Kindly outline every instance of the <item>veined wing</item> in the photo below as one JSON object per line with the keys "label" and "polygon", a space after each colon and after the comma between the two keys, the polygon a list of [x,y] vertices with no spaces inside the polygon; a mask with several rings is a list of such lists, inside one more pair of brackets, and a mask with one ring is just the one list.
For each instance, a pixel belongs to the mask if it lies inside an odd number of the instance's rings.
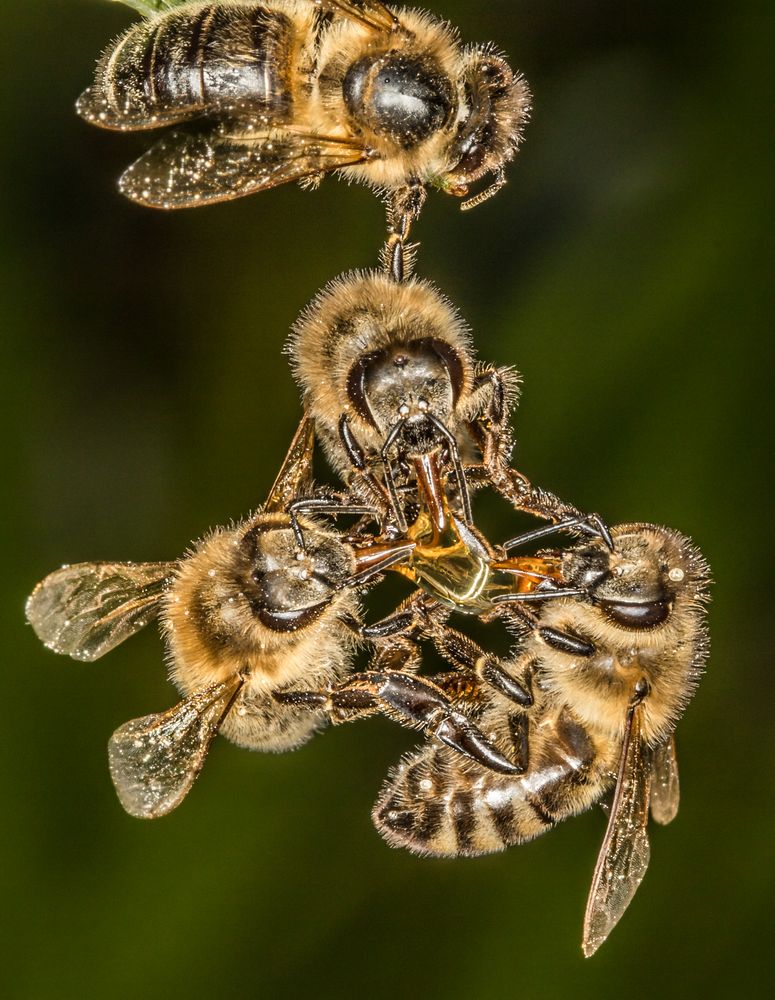
{"label": "veined wing", "polygon": [[597,861],[586,909],[582,947],[586,957],[591,956],[606,939],[625,911],[645,874],[650,859],[650,847],[646,830],[648,811],[650,777],[649,760],[642,743],[639,706],[634,704],[629,709],[621,751],[617,781],[605,836]]}
{"label": "veined wing", "polygon": [[225,125],[220,125],[212,131],[190,133],[175,131],[165,136],[125,171],[119,181],[119,188],[126,197],[145,206],[163,209],[183,208],[230,200],[296,180],[321,178],[325,173],[369,160],[372,154],[357,144],[311,134],[283,131],[253,133]]}
{"label": "veined wing", "polygon": [[674,819],[678,811],[680,796],[680,787],[674,735],[654,751],[652,761],[650,804],[651,815],[656,822],[665,825]]}
{"label": "veined wing", "polygon": [[110,773],[122,806],[132,816],[149,819],[165,815],[179,805],[192,786],[201,769],[213,739],[241,686],[242,678],[236,676],[200,690],[168,711],[132,720],[115,731],[108,744]]}
{"label": "veined wing", "polygon": [[64,567],[46,577],[34,590],[26,603],[26,617],[37,635],[46,646],[56,652],[84,661],[96,660],[141,629],[157,615],[162,597],[172,578],[177,564],[170,562],[152,563],[83,563]]}
{"label": "veined wing", "polygon": [[267,513],[286,510],[287,506],[302,494],[312,481],[312,461],[314,445],[314,423],[305,413],[298,427],[279,472],[270,491],[263,509]]}
{"label": "veined wing", "polygon": [[200,104],[187,107],[177,106],[166,108],[155,108],[152,113],[143,108],[117,110],[111,103],[103,88],[98,82],[84,89],[75,104],[76,113],[88,123],[100,128],[115,131],[148,131],[183,122],[202,115],[203,111]]}

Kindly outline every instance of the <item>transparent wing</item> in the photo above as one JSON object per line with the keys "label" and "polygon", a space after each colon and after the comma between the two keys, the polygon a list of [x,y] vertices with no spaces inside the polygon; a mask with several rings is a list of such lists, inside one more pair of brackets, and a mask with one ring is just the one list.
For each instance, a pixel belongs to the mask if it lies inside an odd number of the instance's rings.
{"label": "transparent wing", "polygon": [[130,815],[140,818],[154,818],[165,815],[179,805],[192,786],[202,767],[212,741],[242,683],[241,677],[235,677],[202,689],[166,712],[150,715],[128,722],[114,732],[108,746],[110,772],[121,804]]}
{"label": "transparent wing", "polygon": [[314,444],[314,424],[306,414],[302,419],[289,448],[282,466],[270,491],[263,509],[268,513],[285,510],[292,501],[300,496],[311,483],[312,463]]}
{"label": "transparent wing", "polygon": [[99,83],[95,83],[84,90],[75,103],[76,113],[88,123],[100,128],[117,131],[137,131],[154,130],[198,117],[203,113],[201,105],[195,105],[188,107],[175,106],[167,109],[155,108],[152,113],[145,109],[116,109],[111,104]]}
{"label": "transparent wing", "polygon": [[319,178],[325,173],[368,160],[371,155],[361,146],[344,141],[288,131],[256,133],[241,132],[220,125],[215,131],[196,133],[170,132],[124,172],[119,181],[120,191],[131,200],[150,207],[168,209],[191,207],[233,199],[296,180]]}
{"label": "transparent wing", "polygon": [[56,652],[84,661],[96,660],[141,629],[156,616],[161,599],[173,576],[177,564],[165,563],[84,563],[64,567],[46,577],[34,590],[26,603],[26,617],[37,635],[46,646]]}
{"label": "transparent wing", "polygon": [[341,16],[354,20],[374,30],[383,32],[392,30],[399,25],[398,18],[379,0],[322,0],[322,6]]}
{"label": "transparent wing", "polygon": [[672,736],[654,751],[652,761],[650,803],[651,815],[656,822],[665,825],[671,822],[675,817],[679,808],[680,792],[679,777],[674,737]]}
{"label": "transparent wing", "polygon": [[616,787],[605,836],[597,861],[586,909],[582,947],[586,957],[591,956],[606,939],[625,911],[636,891],[647,869],[650,856],[650,847],[646,831],[650,776],[649,765],[640,734],[640,719],[638,706],[632,706],[629,711],[621,752]]}

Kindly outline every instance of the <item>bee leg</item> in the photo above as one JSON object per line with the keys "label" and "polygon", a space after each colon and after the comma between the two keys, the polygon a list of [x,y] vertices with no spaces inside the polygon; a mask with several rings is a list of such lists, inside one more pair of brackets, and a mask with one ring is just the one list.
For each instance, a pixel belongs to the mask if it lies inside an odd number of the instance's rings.
{"label": "bee leg", "polygon": [[353,709],[378,710],[403,725],[421,729],[455,751],[491,770],[506,774],[518,774],[519,768],[501,753],[468,717],[454,709],[450,700],[440,687],[428,679],[400,671],[370,671],[352,676],[331,691],[330,704],[334,717],[339,712],[347,713]]}
{"label": "bee leg", "polygon": [[287,512],[290,516],[292,526],[299,550],[302,552],[306,551],[302,529],[298,521],[299,515],[310,514],[351,515],[364,515],[374,518],[378,523],[380,519],[380,512],[370,505],[349,503],[344,499],[340,501],[327,497],[313,498],[299,498],[288,505]]}
{"label": "bee leg", "polygon": [[380,255],[380,262],[384,270],[399,284],[410,276],[414,267],[415,247],[408,244],[409,235],[413,221],[419,216],[426,197],[425,187],[416,182],[391,194],[386,201],[388,228],[388,237]]}
{"label": "bee leg", "polygon": [[274,692],[273,697],[281,703],[314,710],[323,709],[335,724],[347,722],[375,714],[383,714],[404,726],[419,729],[462,755],[491,770],[505,774],[519,773],[519,767],[502,754],[468,717],[455,709],[443,689],[428,679],[400,670],[370,670],[350,677],[326,691],[290,691]]}
{"label": "bee leg", "polygon": [[543,641],[553,648],[569,655],[588,657],[593,655],[596,651],[596,646],[570,633],[563,632],[547,626],[538,629],[538,634]]}
{"label": "bee leg", "polygon": [[607,525],[597,513],[590,514],[567,517],[552,524],[525,533],[504,543],[501,547],[506,551],[519,547],[560,531],[578,531],[596,537],[600,537],[611,551],[615,548]]}
{"label": "bee leg", "polygon": [[353,433],[346,414],[342,414],[339,423],[339,437],[353,470],[357,473],[360,483],[365,490],[375,507],[379,510],[383,520],[391,507],[391,500],[384,487],[377,479],[369,467],[362,447]]}
{"label": "bee leg", "polygon": [[487,653],[476,643],[466,635],[445,625],[438,626],[432,636],[434,643],[440,654],[449,660],[461,669],[472,673],[484,684],[496,690],[507,698],[524,708],[532,706],[534,700],[531,692],[507,671],[496,658]]}
{"label": "bee leg", "polygon": [[404,243],[408,240],[413,223],[418,219],[427,198],[427,192],[425,186],[416,179],[412,179],[409,183],[390,192],[386,202],[388,227],[388,245],[392,237]]}
{"label": "bee leg", "polygon": [[468,474],[475,480],[483,480],[493,488],[516,509],[556,523],[565,518],[585,518],[584,514],[550,492],[533,486],[525,476],[510,466],[514,441],[508,421],[511,401],[507,383],[502,372],[496,368],[488,368],[477,375],[474,391],[479,394],[480,413],[468,421],[468,428],[482,455],[482,465],[468,466]]}
{"label": "bee leg", "polygon": [[509,391],[503,372],[497,368],[489,366],[479,372],[475,378],[470,409],[475,415],[469,422],[469,428],[480,449],[484,466],[488,469],[496,464],[507,467],[512,455],[514,440],[508,420],[515,394],[515,390]]}

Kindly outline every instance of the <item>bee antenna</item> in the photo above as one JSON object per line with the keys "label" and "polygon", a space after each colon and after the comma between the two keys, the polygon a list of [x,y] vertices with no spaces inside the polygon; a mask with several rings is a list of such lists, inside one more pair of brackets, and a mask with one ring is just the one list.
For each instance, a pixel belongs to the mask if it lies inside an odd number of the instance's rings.
{"label": "bee antenna", "polygon": [[475,208],[495,195],[507,182],[505,171],[502,167],[497,170],[494,181],[483,191],[471,198],[466,199],[461,203],[460,207],[462,211],[466,211]]}

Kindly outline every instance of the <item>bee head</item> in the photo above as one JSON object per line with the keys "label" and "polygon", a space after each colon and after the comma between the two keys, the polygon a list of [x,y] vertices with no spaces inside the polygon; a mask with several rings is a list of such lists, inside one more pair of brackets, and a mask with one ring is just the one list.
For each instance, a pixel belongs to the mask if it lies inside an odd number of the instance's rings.
{"label": "bee head", "polygon": [[469,207],[477,204],[503,183],[503,167],[514,155],[520,140],[522,127],[527,120],[530,108],[530,94],[524,79],[513,71],[505,60],[486,47],[474,47],[466,51],[461,82],[468,114],[459,123],[457,135],[451,147],[449,160],[450,166],[442,180],[442,187],[450,193],[460,196],[466,196],[470,185],[488,174],[496,174],[496,180],[492,189],[470,200]]}
{"label": "bee head", "polygon": [[556,646],[546,657],[545,681],[568,702],[585,722],[614,732],[621,729],[629,706],[640,685],[644,691],[642,714],[644,738],[652,745],[664,738],[677,721],[697,686],[707,654],[707,636],[703,605],[707,599],[708,565],[688,539],[673,531],[649,524],[628,524],[612,528],[613,552],[597,539],[568,549],[563,558],[563,575],[570,585],[583,590],[586,596],[547,602],[541,613],[542,625],[554,631],[547,636],[550,648],[557,631],[571,635],[587,643],[591,652],[579,655]]}
{"label": "bee head", "polygon": [[330,605],[343,584],[353,572],[353,556],[351,550],[338,537],[305,522],[301,524],[305,550],[300,550],[293,529],[260,522],[247,531],[241,541],[242,566],[240,583],[253,613],[264,626],[276,632],[297,631],[317,621]]}
{"label": "bee head", "polygon": [[378,453],[393,429],[400,423],[402,440],[411,450],[424,451],[431,440],[438,440],[438,422],[455,433],[456,416],[472,393],[474,366],[468,330],[452,306],[428,283],[416,280],[397,283],[381,273],[353,274],[336,280],[323,291],[297,322],[289,345],[297,378],[304,391],[305,403],[334,465],[343,470],[347,467],[339,437],[339,419],[345,413],[355,437],[367,451]]}
{"label": "bee head", "polygon": [[621,525],[613,529],[614,550],[610,551],[599,539],[566,552],[564,572],[570,584],[584,589],[613,625],[635,632],[660,628],[667,622],[674,609],[677,597],[696,595],[703,585],[707,570],[693,547],[677,533],[646,525]]}
{"label": "bee head", "polygon": [[463,365],[459,355],[447,341],[431,337],[420,337],[413,340],[398,340],[382,350],[368,353],[358,358],[350,371],[347,381],[348,400],[353,409],[385,439],[399,421],[403,424],[403,438],[412,449],[427,451],[438,436],[435,421],[450,423],[462,387]]}

